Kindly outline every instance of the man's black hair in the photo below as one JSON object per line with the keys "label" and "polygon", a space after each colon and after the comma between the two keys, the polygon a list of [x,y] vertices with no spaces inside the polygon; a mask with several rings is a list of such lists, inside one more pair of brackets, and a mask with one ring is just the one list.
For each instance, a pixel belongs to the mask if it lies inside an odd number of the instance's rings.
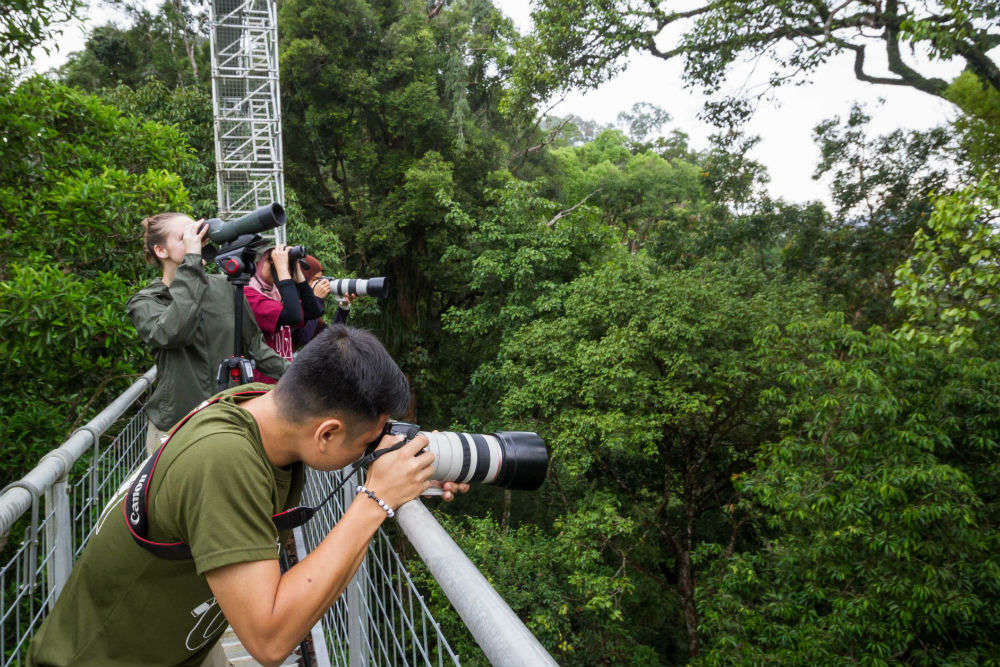
{"label": "man's black hair", "polygon": [[342,325],[333,325],[325,329],[297,354],[275,389],[275,398],[289,421],[346,413],[372,423],[382,414],[397,416],[404,414],[409,406],[410,396],[409,385],[403,373],[378,339],[368,331]]}

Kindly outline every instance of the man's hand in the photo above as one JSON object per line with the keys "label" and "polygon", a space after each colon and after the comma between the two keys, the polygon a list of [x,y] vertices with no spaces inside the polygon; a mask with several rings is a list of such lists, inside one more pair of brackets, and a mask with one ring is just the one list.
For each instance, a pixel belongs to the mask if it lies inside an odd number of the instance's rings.
{"label": "man's hand", "polygon": [[448,481],[446,482],[442,482],[438,480],[431,480],[430,485],[436,487],[443,489],[443,493],[440,497],[447,501],[453,501],[456,493],[465,493],[469,491],[470,487],[469,483],[460,483]]}
{"label": "man's hand", "polygon": [[[394,509],[415,498],[431,486],[430,477],[433,472],[434,454],[424,449],[430,444],[425,436],[419,435],[398,450],[383,455],[370,466],[365,484],[368,489]],[[388,447],[399,443],[405,436],[384,436],[380,444],[380,448]]]}

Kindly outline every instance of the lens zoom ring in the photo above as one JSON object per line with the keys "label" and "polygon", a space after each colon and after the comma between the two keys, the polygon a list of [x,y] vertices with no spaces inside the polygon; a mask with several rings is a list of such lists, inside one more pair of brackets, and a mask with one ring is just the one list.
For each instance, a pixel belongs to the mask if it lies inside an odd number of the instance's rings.
{"label": "lens zoom ring", "polygon": [[456,481],[460,482],[464,481],[468,473],[471,462],[471,450],[468,438],[468,434],[462,433],[458,433],[463,446],[462,451],[462,465],[458,477]]}
{"label": "lens zoom ring", "polygon": [[479,434],[471,434],[471,437],[476,447],[477,453],[476,468],[470,482],[482,482],[485,478],[488,471],[491,457],[489,447],[483,435]]}

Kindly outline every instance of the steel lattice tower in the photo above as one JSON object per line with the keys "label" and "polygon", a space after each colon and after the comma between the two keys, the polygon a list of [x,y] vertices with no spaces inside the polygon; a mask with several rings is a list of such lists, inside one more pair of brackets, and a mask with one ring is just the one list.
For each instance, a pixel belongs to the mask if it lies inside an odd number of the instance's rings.
{"label": "steel lattice tower", "polygon": [[[241,215],[271,202],[284,203],[284,192],[277,36],[277,9],[275,0],[210,0],[209,16],[217,192],[220,217],[224,219]],[[285,242],[285,230],[283,226],[274,231],[276,242]]]}

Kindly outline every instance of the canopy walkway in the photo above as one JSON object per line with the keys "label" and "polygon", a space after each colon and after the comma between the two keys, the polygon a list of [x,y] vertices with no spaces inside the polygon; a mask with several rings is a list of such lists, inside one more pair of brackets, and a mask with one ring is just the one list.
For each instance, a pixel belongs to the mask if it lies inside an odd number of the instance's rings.
{"label": "canopy walkway", "polygon": [[[373,539],[364,562],[339,600],[309,633],[306,655],[294,654],[286,664],[357,667],[369,665],[460,665],[461,661],[429,609],[423,592],[407,569],[407,561],[393,545],[409,542],[437,584],[443,591],[491,664],[517,666],[557,664],[444,530],[419,499],[402,506],[397,513],[398,535],[380,529]],[[23,665],[31,637],[55,603],[77,557],[84,548],[108,501],[145,459],[145,399],[157,373],[154,367],[59,447],[47,453],[27,475],[0,491],[0,528],[7,558],[0,563],[0,667]],[[317,545],[341,516],[349,495],[330,501],[311,521],[294,531],[295,550],[302,557]],[[303,501],[316,505],[339,480],[339,474],[308,471]],[[231,633],[222,640],[229,666],[250,667],[256,664]],[[220,615],[207,624],[225,621]]]}

